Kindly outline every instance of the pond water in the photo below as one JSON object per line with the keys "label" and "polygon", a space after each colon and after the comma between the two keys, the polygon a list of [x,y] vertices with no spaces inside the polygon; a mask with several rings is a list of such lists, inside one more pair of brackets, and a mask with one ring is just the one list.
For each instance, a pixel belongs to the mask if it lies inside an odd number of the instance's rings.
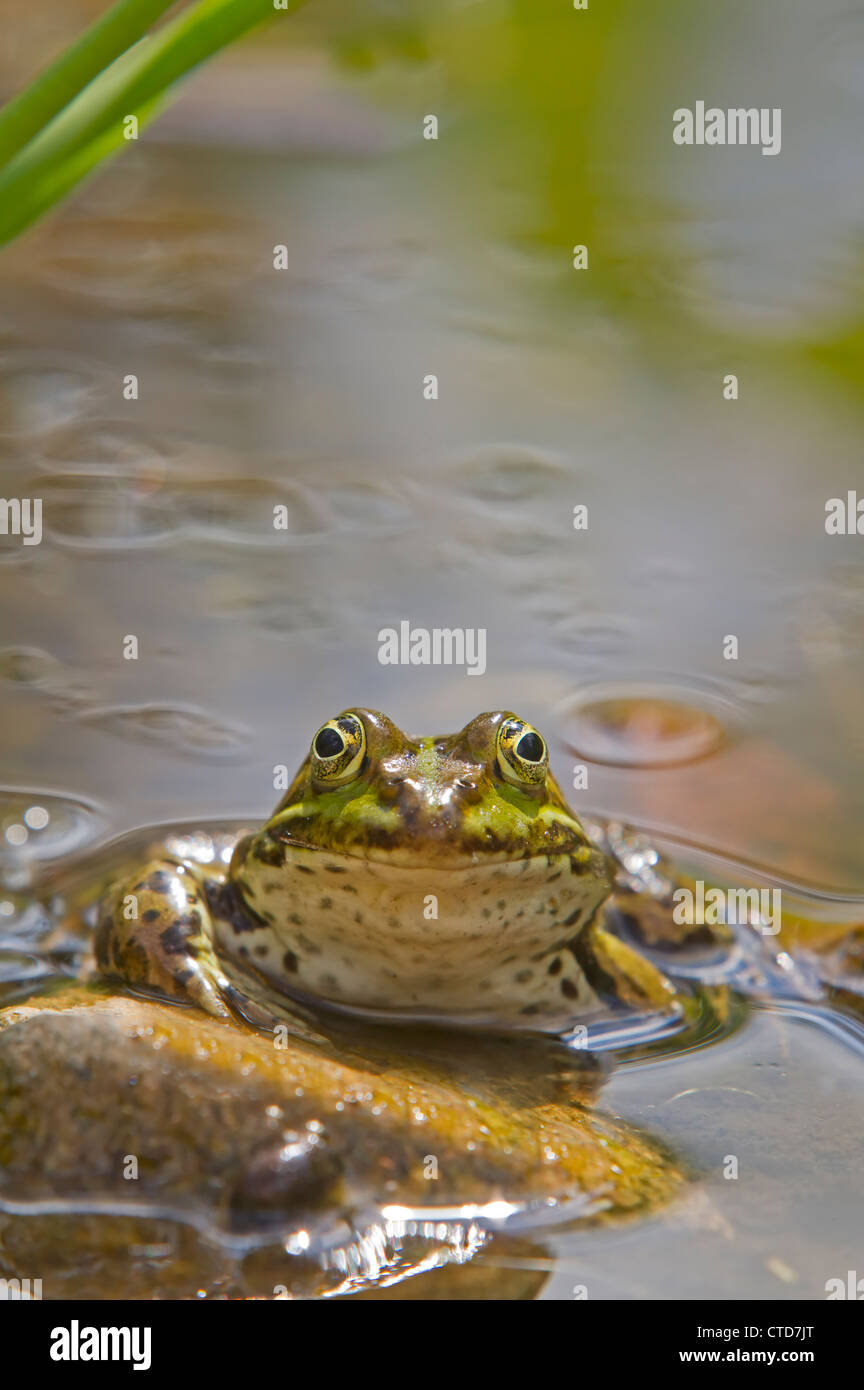
{"label": "pond water", "polygon": [[[1,536],[0,733],[5,887],[24,890],[31,871],[143,824],[264,816],[274,805],[273,765],[297,765],[317,725],[350,704],[381,708],[407,730],[456,730],[481,709],[514,708],[548,735],[555,769],[576,810],[619,817],[842,896],[853,918],[864,888],[864,574],[860,535],[826,535],[826,502],[859,486],[864,346],[859,162],[864,16],[837,0],[718,7],[704,0],[590,8],[490,3],[441,5],[396,24],[370,8],[312,7],[198,75],[144,139],[0,259],[0,480],[4,496],[43,498],[42,544]],[[862,1261],[864,1057],[827,1009],[762,1000],[732,1034],[694,1052],[621,1062],[602,1092],[603,1107],[660,1137],[700,1175],[685,1206],[619,1230],[578,1230],[545,1238],[543,1297],[648,1297],[814,1297]],[[783,109],[783,152],[674,146],[672,110],[702,99]],[[485,670],[380,664],[378,632],[402,624],[487,631]],[[723,1179],[725,1155],[739,1157],[739,1180]],[[588,270],[573,269],[573,246],[588,246]],[[438,115],[438,140],[422,138],[428,113]],[[723,399],[727,374],[738,376],[739,399]],[[287,246],[287,269],[273,269],[275,246]],[[138,399],[123,398],[127,375],[138,377]],[[587,784],[572,789],[574,764],[587,767]]]}

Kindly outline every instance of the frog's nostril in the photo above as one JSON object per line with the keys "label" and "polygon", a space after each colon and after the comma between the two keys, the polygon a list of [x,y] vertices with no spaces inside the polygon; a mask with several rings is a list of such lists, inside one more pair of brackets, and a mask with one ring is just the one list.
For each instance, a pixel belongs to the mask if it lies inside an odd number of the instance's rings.
{"label": "frog's nostril", "polygon": [[454,784],[460,795],[461,800],[471,803],[479,801],[482,797],[482,790],[477,779],[467,775],[462,777],[457,778]]}
{"label": "frog's nostril", "polygon": [[401,790],[404,784],[404,778],[399,777],[383,781],[379,787],[378,794],[381,801],[389,803],[394,803],[399,799]]}

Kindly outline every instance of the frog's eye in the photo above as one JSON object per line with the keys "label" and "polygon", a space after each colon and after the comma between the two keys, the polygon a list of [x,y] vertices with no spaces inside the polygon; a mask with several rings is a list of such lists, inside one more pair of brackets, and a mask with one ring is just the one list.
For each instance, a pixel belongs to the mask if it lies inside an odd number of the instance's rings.
{"label": "frog's eye", "polygon": [[360,719],[352,714],[345,714],[324,724],[318,731],[313,739],[310,758],[313,777],[320,784],[327,787],[341,785],[350,780],[360,771],[366,752],[366,738],[364,726]]}
{"label": "frog's eye", "polygon": [[497,741],[497,760],[499,771],[508,782],[521,787],[536,787],[544,782],[548,767],[548,749],[542,736],[530,725],[516,719],[509,719],[499,729]]}

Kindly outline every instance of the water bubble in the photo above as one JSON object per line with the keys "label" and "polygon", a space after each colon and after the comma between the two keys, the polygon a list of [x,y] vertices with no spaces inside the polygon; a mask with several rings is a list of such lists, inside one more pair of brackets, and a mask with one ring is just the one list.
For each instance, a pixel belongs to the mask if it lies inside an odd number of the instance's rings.
{"label": "water bubble", "polygon": [[724,721],[704,703],[701,694],[696,704],[689,692],[670,691],[661,688],[607,687],[589,689],[567,702],[561,712],[566,722],[565,736],[573,751],[592,762],[628,767],[653,767],[688,763],[707,756],[717,750],[725,739]]}
{"label": "water bubble", "polygon": [[81,800],[52,794],[0,787],[0,825],[2,832],[0,843],[0,860],[13,853],[19,858],[23,855],[30,859],[45,860],[59,858],[73,851],[94,838],[101,825],[101,818],[95,807]]}

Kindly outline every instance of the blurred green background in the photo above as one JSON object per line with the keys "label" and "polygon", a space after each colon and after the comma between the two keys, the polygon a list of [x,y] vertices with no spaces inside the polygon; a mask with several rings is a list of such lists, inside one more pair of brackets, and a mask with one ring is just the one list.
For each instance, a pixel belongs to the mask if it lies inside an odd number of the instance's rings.
{"label": "blurred green background", "polygon": [[[837,887],[862,885],[862,538],[824,534],[825,502],[860,483],[862,328],[860,143],[864,17],[846,3],[602,3],[579,13],[560,3],[325,3],[274,20],[193,76],[142,139],[0,257],[0,464],[4,496],[43,496],[45,540],[34,548],[2,536],[3,627],[0,660],[0,735],[6,784],[92,799],[110,829],[181,817],[260,814],[271,804],[273,763],[296,764],[317,724],[351,702],[378,705],[411,730],[456,728],[481,708],[514,707],[552,735],[564,785],[580,741],[578,703],[586,689],[662,690],[719,717],[729,737],[713,758],[667,770],[593,766],[576,805],[629,815]],[[1,5],[0,86],[9,95],[101,11],[100,4]],[[674,146],[671,112],[696,103],[783,107],[783,152]],[[399,623],[488,628],[487,674],[379,665],[377,631]],[[272,507],[289,505],[289,531],[272,530]],[[589,530],[572,530],[575,504],[589,505]],[[139,661],[122,659],[124,635],[139,636]],[[589,270],[572,269],[573,245],[588,245]],[[125,374],[139,376],[140,399],[123,400]],[[739,376],[740,399],[723,400],[725,374]],[[423,399],[425,374],[439,376],[439,400]],[[723,660],[725,635],[739,636],[739,660]],[[439,117],[438,141],[421,138],[427,113]],[[273,270],[273,245],[286,244],[289,269]]]}

